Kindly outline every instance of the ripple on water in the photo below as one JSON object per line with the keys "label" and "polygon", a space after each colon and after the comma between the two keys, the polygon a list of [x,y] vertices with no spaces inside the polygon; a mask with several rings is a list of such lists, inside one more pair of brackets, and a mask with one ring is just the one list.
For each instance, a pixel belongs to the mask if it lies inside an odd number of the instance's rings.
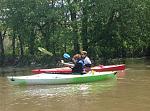
{"label": "ripple on water", "polygon": [[76,84],[60,85],[39,85],[31,86],[19,87],[19,86],[14,88],[14,95],[19,96],[19,98],[22,97],[29,96],[33,97],[35,96],[39,96],[41,98],[47,97],[47,96],[51,97],[56,96],[63,96],[76,94],[80,94],[84,95],[92,93],[100,93],[106,90],[109,90],[110,89],[115,85],[116,81],[114,80],[111,80],[107,81],[91,83],[81,84]]}
{"label": "ripple on water", "polygon": [[[84,97],[88,96],[87,97],[91,95],[96,94],[102,93],[107,91],[112,90],[116,83],[116,80],[109,80],[97,82],[82,84],[75,84],[57,85],[42,85],[24,86],[16,86],[9,84],[6,78],[2,78],[0,81],[2,87],[0,87],[0,94],[1,98],[0,99],[3,100],[3,106],[6,107],[1,109],[5,109],[7,111],[18,111],[25,107],[32,109],[32,108],[35,110],[39,108],[44,109],[45,105],[47,107],[52,107],[54,106],[50,106],[47,102],[50,101],[53,103],[57,103],[55,102],[61,103],[62,101],[65,102],[68,100],[64,98],[76,97],[79,98],[80,96]],[[24,111],[26,110],[24,109],[23,109]],[[19,109],[16,109],[17,108]]]}

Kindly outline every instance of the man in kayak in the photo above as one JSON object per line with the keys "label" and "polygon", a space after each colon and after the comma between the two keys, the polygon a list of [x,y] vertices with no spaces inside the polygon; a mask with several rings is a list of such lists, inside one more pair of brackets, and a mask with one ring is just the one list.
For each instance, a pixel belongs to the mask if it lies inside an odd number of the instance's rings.
{"label": "man in kayak", "polygon": [[81,57],[84,63],[84,68],[86,73],[87,72],[91,70],[91,63],[92,65],[91,61],[87,55],[87,51],[82,51],[81,53]]}

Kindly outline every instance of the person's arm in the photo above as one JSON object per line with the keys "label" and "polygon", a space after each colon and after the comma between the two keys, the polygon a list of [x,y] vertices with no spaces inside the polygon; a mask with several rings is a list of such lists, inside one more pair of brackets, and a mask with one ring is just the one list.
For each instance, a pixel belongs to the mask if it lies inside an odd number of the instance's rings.
{"label": "person's arm", "polygon": [[61,63],[65,66],[70,67],[74,67],[74,64],[69,63],[65,63],[64,60],[61,60]]}

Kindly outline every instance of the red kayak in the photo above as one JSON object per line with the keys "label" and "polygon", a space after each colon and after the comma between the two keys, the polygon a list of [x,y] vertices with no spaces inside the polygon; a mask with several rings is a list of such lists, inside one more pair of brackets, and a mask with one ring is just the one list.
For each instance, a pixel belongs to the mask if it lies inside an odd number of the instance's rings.
{"label": "red kayak", "polygon": [[[36,74],[45,73],[56,73],[67,74],[72,73],[72,69],[68,67],[61,67],[63,68],[58,68],[44,69],[36,69],[32,70],[32,73]],[[111,65],[105,66],[101,65],[93,67],[90,69],[98,72],[109,71],[113,71],[124,70],[125,68],[125,64],[121,64],[119,65]]]}

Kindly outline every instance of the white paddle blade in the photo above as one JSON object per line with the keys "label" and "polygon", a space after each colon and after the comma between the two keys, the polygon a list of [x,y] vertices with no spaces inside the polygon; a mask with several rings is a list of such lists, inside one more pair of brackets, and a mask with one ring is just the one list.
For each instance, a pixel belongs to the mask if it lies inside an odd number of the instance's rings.
{"label": "white paddle blade", "polygon": [[52,53],[41,47],[38,47],[38,50],[42,52],[51,56],[54,55]]}

